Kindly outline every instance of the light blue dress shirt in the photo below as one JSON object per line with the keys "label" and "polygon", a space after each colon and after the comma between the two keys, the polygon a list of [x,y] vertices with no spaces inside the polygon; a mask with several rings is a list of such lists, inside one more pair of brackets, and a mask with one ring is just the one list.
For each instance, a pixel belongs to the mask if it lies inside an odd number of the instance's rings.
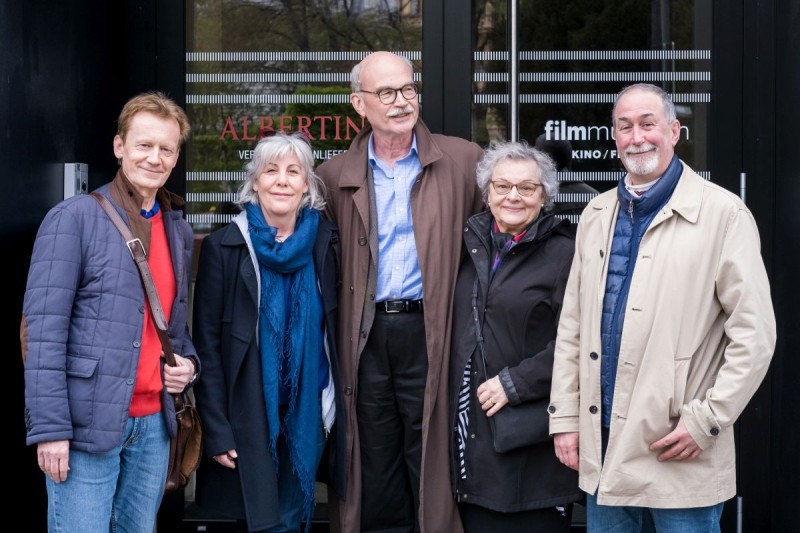
{"label": "light blue dress shirt", "polygon": [[373,174],[377,213],[378,251],[377,302],[396,299],[423,299],[421,274],[413,230],[410,196],[411,190],[422,168],[419,160],[415,135],[409,153],[395,163],[394,168],[387,165],[375,155],[373,137],[369,137],[368,158]]}

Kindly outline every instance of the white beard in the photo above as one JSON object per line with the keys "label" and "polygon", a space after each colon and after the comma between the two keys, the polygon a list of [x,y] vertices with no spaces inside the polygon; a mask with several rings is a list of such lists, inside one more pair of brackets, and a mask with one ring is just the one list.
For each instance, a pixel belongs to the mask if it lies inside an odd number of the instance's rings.
{"label": "white beard", "polygon": [[623,163],[628,172],[632,175],[637,176],[645,176],[651,174],[656,171],[659,163],[659,149],[650,143],[639,148],[642,152],[656,148],[647,156],[643,157],[634,155],[635,152],[626,151],[621,157]]}

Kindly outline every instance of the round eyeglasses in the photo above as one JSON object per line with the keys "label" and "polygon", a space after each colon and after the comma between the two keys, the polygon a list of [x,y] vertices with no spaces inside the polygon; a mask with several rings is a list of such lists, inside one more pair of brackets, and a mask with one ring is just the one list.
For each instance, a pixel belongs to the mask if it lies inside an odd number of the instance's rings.
{"label": "round eyeglasses", "polygon": [[391,104],[395,102],[398,92],[402,95],[405,100],[410,100],[416,97],[418,93],[417,83],[410,83],[398,89],[392,88],[384,88],[377,91],[359,90],[358,92],[368,93],[376,95],[382,104]]}
{"label": "round eyeglasses", "polygon": [[493,180],[491,183],[494,190],[498,195],[506,195],[510,193],[512,189],[516,187],[518,194],[526,197],[534,195],[537,189],[542,185],[531,181],[525,181],[518,184],[512,184],[503,180]]}

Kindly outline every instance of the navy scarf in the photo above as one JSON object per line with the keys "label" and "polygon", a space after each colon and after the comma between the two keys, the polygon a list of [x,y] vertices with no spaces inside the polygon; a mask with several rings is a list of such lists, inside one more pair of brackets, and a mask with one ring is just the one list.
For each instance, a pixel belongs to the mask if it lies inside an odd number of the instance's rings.
{"label": "navy scarf", "polygon": [[[262,363],[263,390],[269,426],[270,451],[278,472],[277,442],[280,431],[284,435],[293,469],[297,476],[305,498],[307,526],[311,522],[314,506],[315,478],[317,466],[317,444],[320,437],[321,411],[319,398],[318,371],[323,351],[322,327],[323,315],[312,255],[319,221],[319,211],[304,207],[299,213],[294,233],[281,244],[275,240],[276,230],[267,224],[258,205],[248,204],[246,208],[249,232],[258,262],[261,279],[261,289],[259,311],[259,334]],[[279,391],[282,387],[290,393],[282,424],[281,420]],[[288,296],[284,283],[289,283]]]}

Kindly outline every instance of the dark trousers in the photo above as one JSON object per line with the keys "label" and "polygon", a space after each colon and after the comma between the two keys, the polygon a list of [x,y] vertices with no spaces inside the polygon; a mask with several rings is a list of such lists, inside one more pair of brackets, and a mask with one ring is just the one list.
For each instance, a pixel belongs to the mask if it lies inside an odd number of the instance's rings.
{"label": "dark trousers", "polygon": [[547,533],[569,533],[571,529],[572,504],[566,505],[563,511],[554,507],[515,512],[499,512],[475,505],[459,503],[458,507],[465,533],[520,533],[524,532]]}
{"label": "dark trousers", "polygon": [[392,314],[377,313],[365,348],[359,360],[357,410],[360,444],[362,489],[361,532],[407,532],[419,530],[418,521],[423,406],[428,364],[423,313],[416,312]]}

